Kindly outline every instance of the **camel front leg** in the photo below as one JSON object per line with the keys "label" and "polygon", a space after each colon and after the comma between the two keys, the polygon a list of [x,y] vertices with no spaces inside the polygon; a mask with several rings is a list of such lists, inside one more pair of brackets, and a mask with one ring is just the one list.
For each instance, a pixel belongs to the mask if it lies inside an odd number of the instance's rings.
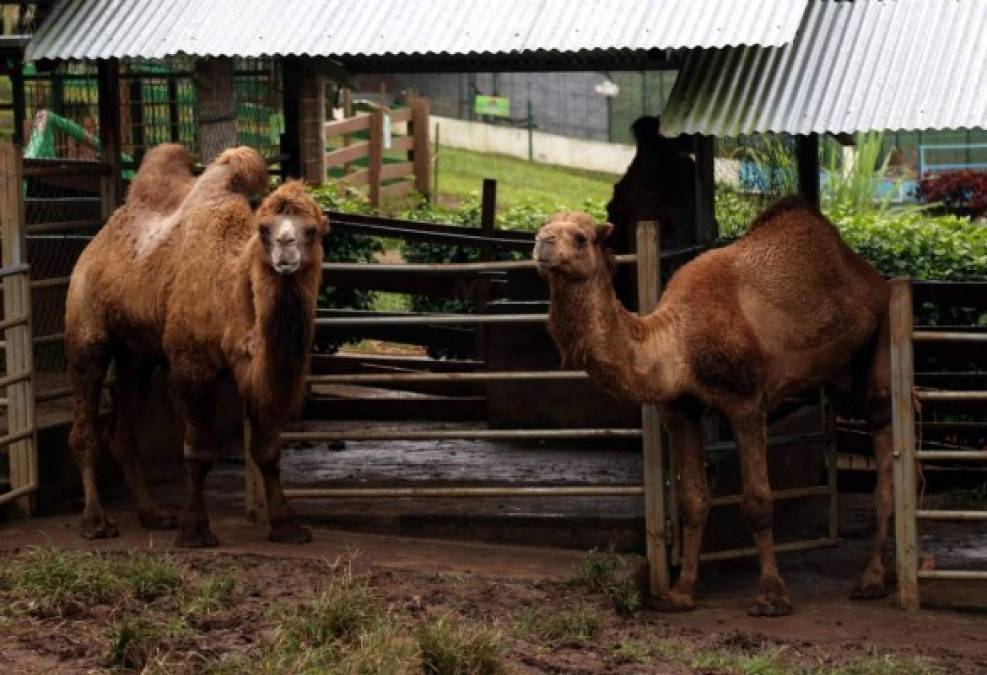
{"label": "camel front leg", "polygon": [[269,526],[268,540],[277,543],[307,543],[312,539],[310,530],[297,522],[284,495],[280,475],[280,445],[277,432],[270,431],[276,427],[251,417],[250,453],[262,476],[264,486]]}
{"label": "camel front leg", "polygon": [[701,411],[682,411],[668,407],[662,411],[663,422],[670,439],[671,451],[675,452],[680,475],[678,479],[678,498],[682,515],[682,541],[681,566],[678,578],[668,593],[652,602],[654,608],[663,611],[685,611],[695,608],[694,596],[698,573],[699,558],[704,527],[711,507],[711,499],[705,470],[703,441],[700,420]]}
{"label": "camel front leg", "polygon": [[766,450],[766,418],[762,413],[732,420],[742,473],[743,489],[741,508],[743,516],[754,537],[761,570],[759,590],[754,603],[747,612],[754,616],[783,616],[791,613],[791,603],[777,566],[773,536],[773,499],[768,477]]}
{"label": "camel front leg", "polygon": [[74,398],[73,423],[69,438],[69,443],[80,471],[84,494],[84,507],[80,527],[82,536],[88,539],[116,537],[120,533],[115,523],[107,517],[100,501],[96,473],[96,463],[100,453],[101,437],[99,413],[102,385],[110,359],[108,347],[102,343],[83,345],[70,345],[70,377]]}

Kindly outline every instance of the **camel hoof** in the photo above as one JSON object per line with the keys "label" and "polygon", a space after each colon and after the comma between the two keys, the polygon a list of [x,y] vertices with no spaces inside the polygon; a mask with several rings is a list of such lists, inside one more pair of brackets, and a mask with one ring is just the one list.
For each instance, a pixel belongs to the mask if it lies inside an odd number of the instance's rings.
{"label": "camel hoof", "polygon": [[889,591],[886,585],[882,584],[871,584],[866,586],[860,585],[856,586],[851,592],[850,599],[859,600],[875,600],[882,599],[888,596]]}
{"label": "camel hoof", "polygon": [[775,597],[771,598],[759,597],[755,602],[748,610],[748,614],[755,617],[778,617],[790,615],[792,612],[792,607],[790,601],[785,597]]}
{"label": "camel hoof", "polygon": [[116,524],[111,520],[105,517],[103,517],[92,522],[88,522],[84,519],[81,525],[81,535],[88,540],[114,538],[119,536],[119,530]]}
{"label": "camel hoof", "polygon": [[177,516],[164,510],[138,512],[139,522],[144,529],[153,530],[172,530],[177,529],[179,525],[179,521]]}
{"label": "camel hoof", "polygon": [[651,597],[646,600],[647,607],[656,611],[670,613],[678,613],[691,611],[695,609],[695,602],[690,596],[669,593],[656,597]]}
{"label": "camel hoof", "polygon": [[301,544],[310,542],[312,538],[311,530],[297,523],[289,522],[276,526],[272,526],[268,535],[268,540],[275,543]]}
{"label": "camel hoof", "polygon": [[208,532],[198,532],[186,534],[179,534],[175,541],[175,546],[181,548],[207,548],[219,546],[218,538],[213,533]]}

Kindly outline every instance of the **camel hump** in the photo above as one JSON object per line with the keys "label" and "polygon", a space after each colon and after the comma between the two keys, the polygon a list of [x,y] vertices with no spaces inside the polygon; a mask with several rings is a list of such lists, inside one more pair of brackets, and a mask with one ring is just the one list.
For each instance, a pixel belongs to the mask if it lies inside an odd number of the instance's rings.
{"label": "camel hump", "polygon": [[264,192],[268,185],[269,176],[266,163],[262,156],[255,150],[245,145],[225,150],[216,158],[210,167],[229,167],[227,187],[231,190],[248,196]]}
{"label": "camel hump", "polygon": [[748,232],[761,228],[770,223],[781,222],[788,220],[788,216],[796,215],[796,211],[804,215],[811,215],[814,220],[826,222],[817,207],[804,197],[800,195],[789,195],[778,200],[758,215],[749,225]]}
{"label": "camel hump", "polygon": [[266,197],[258,209],[257,214],[259,218],[270,215],[281,215],[305,217],[317,222],[322,222],[324,216],[321,209],[305,188],[304,184],[297,180],[289,180],[281,185]]}
{"label": "camel hump", "polygon": [[148,151],[131,183],[126,202],[149,210],[162,213],[171,211],[179,204],[191,188],[193,181],[191,170],[192,162],[191,155],[183,145],[169,143],[156,146]]}

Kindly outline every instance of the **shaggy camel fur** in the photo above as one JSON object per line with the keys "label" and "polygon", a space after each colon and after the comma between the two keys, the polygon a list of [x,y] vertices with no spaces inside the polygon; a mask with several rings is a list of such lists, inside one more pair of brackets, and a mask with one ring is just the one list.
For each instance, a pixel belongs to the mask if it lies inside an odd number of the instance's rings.
{"label": "shaggy camel fur", "polygon": [[773,509],[766,462],[766,415],[787,396],[826,383],[852,394],[874,432],[877,467],[877,530],[873,553],[854,596],[878,598],[887,594],[883,553],[893,508],[887,323],[888,285],[879,273],[844,244],[835,228],[817,211],[796,200],[784,200],[757,217],[743,238],[730,246],[705,253],[677,270],[653,313],[641,318],[619,305],[612,287],[613,260],[602,246],[613,226],[596,224],[583,212],[555,215],[538,233],[533,255],[550,286],[550,330],[568,368],[584,368],[607,390],[624,399],[659,405],[678,460],[683,531],[681,572],[672,590],[655,602],[663,610],[693,609],[702,534],[711,501],[705,473],[700,418],[704,406],[720,412],[731,424],[738,447],[743,481],[742,513],[755,538],[761,569],[760,588],[750,612],[755,615],[785,615],[792,607],[776,564],[772,530]]}
{"label": "shaggy camel fur", "polygon": [[116,379],[111,447],[135,500],[142,526],[158,529],[175,528],[177,521],[154,504],[142,479],[136,456],[132,406],[151,370],[160,363],[167,366],[171,395],[185,421],[184,452],[188,475],[187,497],[177,542],[179,546],[216,546],[204,505],[204,483],[220,441],[214,428],[217,394],[233,380],[252,424],[251,452],[263,475],[272,541],[307,542],[311,534],[292,520],[280,484],[278,433],[303,398],[303,377],[312,339],[315,304],[321,277],[322,241],[327,219],[299,182],[287,182],[269,195],[254,214],[248,198],[267,189],[268,175],[263,158],[247,147],[225,150],[197,180],[190,173],[190,155],[179,145],[161,145],[148,153],[131,185],[128,199],[82,253],[71,278],[67,302],[66,341],[75,408],[70,442],[82,473],[85,495],[81,532],[88,538],[116,536],[118,530],[101,509],[94,465],[100,444],[99,417],[100,389],[111,360],[115,365]]}

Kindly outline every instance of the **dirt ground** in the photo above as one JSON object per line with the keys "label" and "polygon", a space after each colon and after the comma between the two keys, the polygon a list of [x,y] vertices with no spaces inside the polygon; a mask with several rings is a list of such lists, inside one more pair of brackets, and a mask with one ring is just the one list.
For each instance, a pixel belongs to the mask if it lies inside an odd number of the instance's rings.
{"label": "dirt ground", "polygon": [[[628,672],[687,673],[980,673],[987,672],[987,614],[934,609],[904,614],[889,599],[865,603],[848,601],[847,558],[859,559],[863,550],[851,545],[830,552],[784,557],[781,562],[796,609],[792,617],[758,620],[745,615],[756,581],[756,567],[748,563],[705,568],[698,610],[687,614],[660,614],[647,609],[621,614],[612,596],[589,583],[571,582],[587,560],[582,552],[382,536],[316,529],[312,545],[275,545],[263,541],[263,530],[230,512],[212,519],[223,546],[215,550],[192,552],[172,549],[170,534],[141,532],[132,513],[115,512],[123,534],[119,539],[88,543],[77,536],[74,516],[11,522],[0,526],[0,570],[13,568],[31,555],[30,546],[52,546],[54,551],[94,551],[125,560],[139,551],[178,570],[183,588],[202,589],[220,577],[231,579],[229,602],[193,611],[192,592],[140,602],[117,597],[86,604],[70,602],[56,611],[0,582],[0,672],[82,673],[129,667],[150,672],[409,672],[380,665],[335,670],[316,661],[282,660],[290,625],[325,591],[331,596],[347,561],[397,635],[421,635],[422,628],[452,618],[469,626],[484,626],[497,635],[497,661],[472,669],[481,672],[623,673]],[[139,658],[123,658],[121,628],[145,625],[169,626]],[[981,586],[948,591],[963,598],[987,595]],[[643,563],[639,557],[627,556],[626,576]],[[432,672],[470,672],[442,667]]]}

